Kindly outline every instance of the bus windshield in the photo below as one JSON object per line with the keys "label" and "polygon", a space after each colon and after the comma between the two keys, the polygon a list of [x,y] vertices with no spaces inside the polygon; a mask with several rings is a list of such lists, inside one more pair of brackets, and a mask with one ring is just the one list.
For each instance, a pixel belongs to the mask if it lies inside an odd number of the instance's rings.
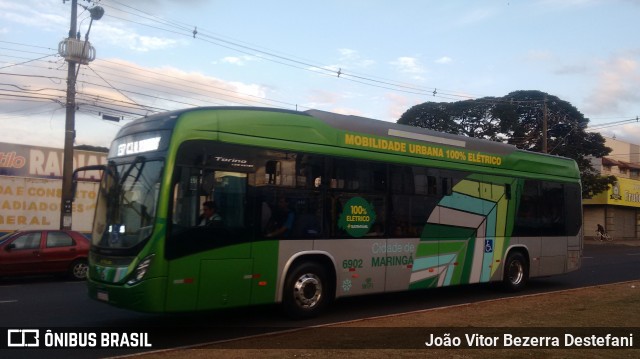
{"label": "bus windshield", "polygon": [[163,165],[163,161],[157,160],[147,161],[144,157],[140,156],[130,163],[110,163],[103,176],[97,200],[92,239],[92,245],[99,248],[131,248],[148,238],[151,233],[156,213],[157,202]]}

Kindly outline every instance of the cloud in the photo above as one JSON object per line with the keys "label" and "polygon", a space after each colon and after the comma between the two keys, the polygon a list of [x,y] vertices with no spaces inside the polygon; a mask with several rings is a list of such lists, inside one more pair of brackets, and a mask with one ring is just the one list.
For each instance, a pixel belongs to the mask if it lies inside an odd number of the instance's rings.
{"label": "cloud", "polygon": [[397,70],[404,73],[415,74],[421,74],[425,72],[425,70],[420,64],[418,59],[414,57],[400,57],[395,60],[391,62],[391,65],[395,66]]}
{"label": "cloud", "polygon": [[[69,3],[65,6],[59,6],[59,1],[43,0],[36,6],[33,1],[23,3],[12,1],[0,0],[0,19],[4,23],[17,24],[22,31],[28,28],[33,28],[39,31],[60,32],[61,37],[66,37],[68,33],[70,20]],[[141,35],[125,23],[112,16],[108,14],[99,21],[94,21],[89,38],[92,43],[105,42],[120,47],[140,52],[146,52],[167,49],[186,43],[183,39],[177,40],[169,37]],[[79,11],[78,31],[84,36],[89,24],[86,13]],[[110,12],[123,17],[131,17],[128,14],[109,8]],[[2,33],[13,28],[9,26],[4,26]],[[40,9],[44,6],[48,7],[46,12]]]}
{"label": "cloud", "polygon": [[[552,52],[548,50],[532,49],[527,52],[524,56],[524,61],[530,62],[537,66],[541,64],[550,66],[555,68],[552,72],[557,75],[567,75],[584,74],[589,71],[588,67],[584,63],[572,64],[561,64],[566,59],[561,59]],[[586,59],[581,59],[582,61]]]}
{"label": "cloud", "polygon": [[364,57],[356,50],[346,48],[342,48],[337,50],[340,54],[339,59],[339,65],[330,66],[331,69],[336,69],[340,68],[345,69],[350,69],[359,68],[357,69],[367,68],[375,64],[375,61]]}
{"label": "cloud", "polygon": [[334,107],[329,110],[329,111],[340,114],[345,115],[355,116],[366,117],[361,110],[345,107]]}
{"label": "cloud", "polygon": [[485,9],[478,9],[464,13],[456,20],[456,24],[460,26],[465,26],[475,24],[486,21],[486,20],[491,18],[496,15],[496,11],[484,8]]}
{"label": "cloud", "polygon": [[575,64],[571,65],[564,65],[560,66],[553,71],[554,74],[561,75],[568,75],[585,74],[589,72],[589,71],[588,67],[582,64]]}
{"label": "cloud", "polygon": [[178,40],[171,38],[155,36],[140,35],[133,30],[127,27],[124,24],[99,22],[94,24],[95,30],[91,30],[90,38],[94,38],[96,43],[107,42],[114,46],[121,47],[140,52],[146,52],[169,49],[177,46],[186,44],[188,42],[183,39]]}
{"label": "cloud", "polygon": [[[564,0],[560,2],[556,0],[538,0],[538,6],[544,8],[559,10],[563,10],[578,7],[583,7],[593,5],[602,1],[600,0]],[[626,0],[629,1],[638,1],[636,0]]]}
{"label": "cloud", "polygon": [[[136,4],[145,5],[143,6],[151,7],[149,8],[154,7],[175,2],[175,0],[136,0]],[[206,3],[209,0],[181,0],[181,2],[185,5],[192,6],[198,4]],[[117,5],[112,5],[115,6]]]}
{"label": "cloud", "polygon": [[[258,84],[225,81],[199,72],[189,72],[169,66],[146,68],[124,60],[114,59],[104,63],[98,61],[97,65],[108,81],[123,91],[129,91],[133,94],[126,95],[141,104],[158,107],[164,110],[170,110],[195,106],[220,105],[252,105],[265,99],[267,90]],[[108,89],[112,97],[118,97],[119,93],[112,89]],[[113,68],[121,69],[119,74],[111,72]],[[100,83],[100,79],[95,79],[91,81]]]}
{"label": "cloud", "polygon": [[312,108],[321,108],[333,105],[339,102],[342,97],[338,94],[336,92],[317,89],[311,91],[309,98],[309,102],[304,106]]}
{"label": "cloud", "polygon": [[340,49],[338,49],[338,51],[343,59],[347,59],[357,57],[357,51],[352,49],[342,48]]}
{"label": "cloud", "polygon": [[[166,11],[166,7],[173,5],[178,1],[172,0],[138,0],[130,2],[124,1],[120,2],[128,4],[121,4],[117,2],[109,2],[108,7],[110,12],[111,10],[121,11],[126,14],[126,13],[131,11],[131,7],[147,12],[159,13],[160,12]],[[194,8],[200,4],[205,4],[210,0],[182,0],[178,3],[186,8],[190,7],[194,7]]]}
{"label": "cloud", "polygon": [[[268,106],[273,105],[267,99],[267,88],[255,83],[229,82],[197,72],[188,72],[168,66],[158,67],[144,67],[128,61],[116,59],[98,59],[86,67],[81,67],[76,100],[79,109],[76,113],[76,144],[86,144],[107,146],[123,123],[102,121],[101,114],[124,116],[127,121],[151,113],[200,106],[230,105],[253,106],[257,105]],[[0,142],[40,144],[46,143],[50,146],[61,147],[63,143],[65,118],[64,103],[66,95],[66,71],[61,61],[60,65],[49,68],[31,68],[29,77],[5,75],[15,87],[0,86],[0,90],[17,90],[22,97],[0,97],[0,122],[6,125],[0,133]],[[4,70],[18,74],[25,72],[19,65]]]}
{"label": "cloud", "polygon": [[231,91],[235,91],[245,96],[250,96],[254,97],[251,101],[255,101],[255,98],[266,98],[267,94],[266,88],[260,85],[256,84],[247,84],[239,82],[229,82],[227,83],[235,88]]}
{"label": "cloud", "polygon": [[407,97],[397,94],[393,93],[389,93],[385,96],[388,103],[387,114],[388,118],[383,120],[392,122],[396,122],[411,106],[415,105],[415,100],[411,100]]}
{"label": "cloud", "polygon": [[69,20],[69,14],[64,7],[49,7],[47,12],[40,11],[40,6],[44,5],[33,6],[33,4],[13,1],[0,1],[0,17],[5,23],[9,22],[21,25],[24,25],[47,31],[57,31],[62,27],[66,27],[68,32]]}
{"label": "cloud", "polygon": [[546,50],[529,50],[525,56],[525,60],[533,62],[546,62],[554,60],[554,56],[550,51]]}
{"label": "cloud", "polygon": [[143,51],[160,50],[170,48],[175,46],[179,42],[172,39],[155,37],[145,36],[134,36],[134,44],[138,44],[130,47],[138,51]]}
{"label": "cloud", "polygon": [[222,58],[220,62],[234,65],[239,66],[243,66],[247,64],[247,62],[251,61],[255,61],[258,60],[254,57],[247,55],[243,55],[245,56],[240,56],[238,57],[234,56],[230,56]]}
{"label": "cloud", "polygon": [[347,75],[350,72],[355,72],[354,70],[367,68],[374,65],[376,61],[361,56],[357,50],[345,48],[341,48],[337,50],[339,54],[337,63],[329,65],[322,66],[323,72],[316,67],[307,67],[307,70],[320,73],[324,75],[333,72],[337,77],[338,73]]}
{"label": "cloud", "polygon": [[617,56],[602,64],[596,85],[585,99],[585,103],[586,113],[594,114],[613,113],[624,113],[624,109],[629,105],[634,105],[640,102],[640,72],[638,60],[634,58],[623,56]]}
{"label": "cloud", "polygon": [[448,64],[452,62],[453,60],[453,59],[447,56],[444,56],[440,58],[436,60],[435,59],[435,63],[442,64]]}
{"label": "cloud", "polygon": [[640,145],[640,123],[630,123],[632,124],[627,124],[621,127],[616,127],[602,130],[598,131],[603,135],[609,137],[614,138],[618,140]]}

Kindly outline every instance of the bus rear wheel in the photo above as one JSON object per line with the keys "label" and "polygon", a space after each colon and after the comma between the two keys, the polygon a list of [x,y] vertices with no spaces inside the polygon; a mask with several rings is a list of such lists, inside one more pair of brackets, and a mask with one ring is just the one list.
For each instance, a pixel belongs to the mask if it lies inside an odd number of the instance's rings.
{"label": "bus rear wheel", "polygon": [[294,268],[288,275],[285,283],[282,303],[285,314],[294,319],[304,319],[317,316],[326,306],[330,299],[330,286],[326,269],[320,265],[314,262],[301,264]]}
{"label": "bus rear wheel", "polygon": [[514,251],[509,254],[505,263],[504,271],[503,284],[505,290],[512,292],[520,291],[524,288],[528,280],[529,274],[529,266],[526,258],[520,251]]}

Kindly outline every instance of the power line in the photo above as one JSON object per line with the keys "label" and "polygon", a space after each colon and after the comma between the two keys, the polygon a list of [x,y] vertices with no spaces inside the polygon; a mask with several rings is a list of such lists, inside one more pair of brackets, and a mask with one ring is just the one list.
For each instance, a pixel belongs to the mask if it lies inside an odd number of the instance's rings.
{"label": "power line", "polygon": [[[416,89],[420,91],[418,87],[400,85],[390,82],[377,80],[355,75],[355,78],[366,80],[371,80],[379,84],[374,84],[363,81],[352,79],[348,79],[346,80],[370,86],[420,95],[424,95],[424,93],[411,91],[385,86],[380,84],[387,84],[391,86],[398,86],[410,89]],[[482,98],[475,101],[483,101],[487,103],[496,103],[507,102],[512,104],[535,103],[539,103],[543,100],[535,100],[515,101],[511,99],[504,100],[495,98]],[[473,97],[467,95],[463,96],[454,94],[450,94],[441,92],[437,97],[449,100],[459,100],[459,97],[463,97],[471,100]],[[292,60],[316,69],[313,71],[317,73],[317,69],[326,70],[326,67],[323,67],[306,62],[296,60]],[[274,54],[271,52],[263,51],[255,48],[243,45],[238,45],[250,49],[258,51],[267,54]],[[175,27],[174,25],[166,21],[162,20],[162,24],[168,24]],[[276,54],[275,56],[285,59],[290,59],[290,58],[282,56]],[[222,39],[220,40],[233,44],[237,43]],[[179,29],[185,30],[188,28],[180,25]],[[134,8],[118,2],[116,1],[118,3],[129,8],[134,9]],[[278,61],[280,63],[290,66],[292,65]],[[286,103],[289,105],[298,107],[298,105]],[[437,92],[434,88],[433,95],[435,96]],[[173,31],[176,33],[184,35],[184,33]],[[246,52],[245,53],[255,56],[256,55]],[[124,21],[130,21],[132,20],[122,19]],[[218,37],[213,37],[216,39],[221,39]],[[146,24],[142,24],[140,25],[149,26]],[[239,49],[231,48],[236,51]],[[153,21],[158,21],[154,19],[150,19]],[[159,28],[162,30],[167,30],[165,29]],[[134,14],[129,12],[127,13]]]}
{"label": "power line", "polygon": [[27,44],[15,42],[0,40],[0,43],[4,43],[8,44],[21,46],[26,47],[28,47],[39,48],[53,51],[57,51],[57,49],[36,45]]}
{"label": "power line", "polygon": [[133,100],[121,91],[115,87],[108,81],[93,69],[91,66],[87,65],[88,68],[95,74],[99,77],[113,89],[119,93],[133,103],[143,108],[147,106],[144,106],[139,104],[134,100]]}
{"label": "power line", "polygon": [[587,128],[587,131],[592,130],[598,130],[606,128],[619,126],[622,125],[634,123],[638,123],[640,118],[636,117],[635,119],[629,119],[611,122],[597,125]]}
{"label": "power line", "polygon": [[[116,0],[110,1],[133,11],[125,10],[102,3],[100,4],[113,9],[134,16],[153,23],[157,23],[164,27],[155,26],[115,16],[111,13],[110,17],[182,36],[192,37],[220,46],[239,52],[289,66],[311,71],[333,77],[336,73],[336,69],[329,66],[319,65],[309,60],[300,60],[290,55],[281,55],[272,50],[261,50],[258,46],[235,40],[228,40],[219,35],[214,34],[200,27],[169,19],[163,18],[136,8]],[[419,95],[421,96],[428,95],[432,92],[435,97],[447,100],[474,99],[474,96],[466,95],[461,95],[444,90],[439,91],[435,88],[425,88],[418,86],[385,79],[370,75],[359,75],[358,73],[349,71],[344,73],[340,67],[337,71],[340,78],[364,85]],[[498,99],[487,100],[477,99],[495,103],[503,102]],[[0,42],[25,46],[30,45],[4,41]],[[531,103],[540,103],[544,100],[530,100]],[[258,53],[264,56],[256,55]],[[297,66],[291,64],[302,65]]]}
{"label": "power line", "polygon": [[[99,63],[104,62],[118,66],[118,68],[114,68],[106,67],[108,68],[116,70],[116,73],[109,73],[116,76],[120,73],[122,73],[122,66],[134,70],[134,71],[130,73],[136,76],[153,79],[153,77],[148,75],[141,75],[140,72],[144,72],[153,75],[178,81],[182,83],[181,87],[185,88],[189,88],[201,91],[203,90],[212,89],[220,90],[225,92],[229,92],[235,95],[240,95],[259,99],[261,101],[254,101],[258,103],[267,104],[262,101],[267,101],[289,106],[293,107],[297,105],[289,102],[288,102],[259,97],[251,94],[247,94],[204,83],[196,83],[174,76],[165,73],[161,73],[142,68],[129,66],[122,64],[117,64],[111,61],[105,60],[98,60]],[[231,95],[225,95],[223,96],[234,97]],[[178,85],[175,81],[172,83]],[[102,72],[106,72],[103,69]]]}
{"label": "power line", "polygon": [[[197,104],[180,101],[176,101],[162,97],[139,93],[134,91],[119,90],[114,86],[100,74],[97,68],[92,67],[91,69],[94,74],[99,77],[108,84],[110,88],[124,96],[137,105],[140,109],[148,111],[148,106],[135,103],[136,102],[131,99],[122,92],[127,92],[157,99],[195,106]],[[121,68],[123,66],[134,70],[133,74],[140,76],[139,72],[143,71],[162,78],[169,78],[181,82],[186,81],[176,76],[170,76],[166,74],[121,64],[117,64],[103,59],[105,63],[117,65]],[[601,124],[587,128],[587,130],[594,130],[617,126],[631,123],[638,120],[637,119],[628,119],[605,124]],[[226,92],[231,92],[272,102],[293,106],[298,106],[291,103],[264,98],[249,94],[245,94],[230,90],[205,84],[201,84],[203,86],[216,88]],[[0,72],[0,74],[15,76],[22,76],[36,78],[45,78],[51,80],[63,81],[64,79],[60,77],[36,75],[30,75]],[[490,98],[485,100],[490,103],[508,102],[517,104],[530,103],[535,103],[538,101],[498,101],[494,98]],[[192,82],[187,82],[188,85],[180,85],[180,88],[172,88],[177,91],[181,91],[181,88],[189,87],[200,91],[201,89],[195,86],[192,86]],[[47,55],[42,58],[31,59],[23,63],[26,63],[41,61],[51,55]],[[257,103],[269,105],[266,102],[247,99],[241,99],[244,101],[251,101]],[[218,93],[218,95],[224,96],[227,102],[233,95]],[[81,81],[82,84],[98,85],[87,81]],[[138,86],[128,83],[119,82],[129,86]],[[29,46],[38,47],[32,45],[18,44],[22,46]],[[182,90],[183,93],[195,93]],[[157,91],[157,89],[153,89],[145,88],[149,90]],[[35,90],[22,89],[25,91],[33,91]],[[174,95],[173,93],[165,92],[166,94]],[[181,94],[176,94],[184,97],[187,95]],[[151,76],[143,75],[147,78],[151,78]]]}
{"label": "power line", "polygon": [[[281,101],[273,100],[252,95],[229,90],[218,87],[213,87],[221,90],[232,93],[232,94],[228,94],[216,93],[224,97],[225,101],[228,101],[234,98],[243,101],[241,105],[248,105],[248,102],[258,103],[271,106],[269,103],[262,101],[258,101],[247,98],[243,98],[235,96],[233,94],[256,98],[262,100],[295,106],[295,104],[288,103]],[[187,85],[181,85],[177,88],[164,85],[163,88],[172,88],[180,93],[173,94],[160,90],[147,88],[155,93],[160,92],[164,92],[168,94],[181,96],[182,97],[188,97],[183,89],[183,88],[188,87],[195,89],[201,92],[206,90],[210,95],[211,91],[206,87],[212,87],[211,85],[201,84],[204,88],[200,88],[193,86],[193,82],[187,82]],[[174,102],[178,102],[196,107],[197,104],[191,103],[186,103],[182,101],[178,101],[164,97],[155,96],[148,93],[143,93],[126,90],[117,90],[114,85],[109,85],[108,88],[110,88],[120,92],[123,96],[127,97],[124,92],[132,93],[151,98]],[[64,79],[58,77],[37,75],[31,75],[8,73],[4,74],[15,76],[22,76],[36,78],[45,78],[54,79],[62,81]],[[138,68],[130,67],[131,69],[136,70],[132,75],[140,76],[138,72],[143,71],[157,75],[161,78],[168,76],[160,73]],[[206,98],[199,101],[205,101],[211,104],[224,105],[221,103],[216,103],[211,100],[211,95]],[[108,83],[105,77],[99,74],[95,67],[92,67],[93,72],[104,81]],[[84,85],[88,84],[101,87],[106,87],[87,81],[79,81],[79,84]],[[141,86],[128,83],[123,83],[128,86],[141,87]],[[170,77],[176,80],[181,80],[177,77],[171,76]],[[138,105],[144,109],[145,109],[145,105]],[[129,100],[135,102],[130,97]],[[87,76],[85,73],[81,76]],[[150,76],[146,76],[145,77],[150,78]]]}
{"label": "power line", "polygon": [[20,63],[17,63],[1,67],[0,68],[1,69],[3,69],[11,67],[23,65],[31,62],[36,61],[49,57],[53,56],[57,56],[57,54],[49,54],[42,57],[35,59],[28,60]]}
{"label": "power line", "polygon": [[[321,74],[347,80],[365,85],[424,96],[437,94],[436,88],[426,88],[414,85],[408,85],[392,80],[380,80],[370,75],[359,75],[355,73],[347,72],[324,65],[320,65],[311,61],[295,59],[291,56],[281,55],[272,50],[263,50],[254,45],[245,45],[236,41],[228,40],[200,28],[197,32],[197,38],[192,31],[197,26],[184,26],[175,21],[168,21],[153,15],[145,17],[134,13],[117,9],[126,13],[173,28],[169,29],[111,15],[110,17],[147,27],[188,37],[194,36],[196,39],[251,56],[288,66]],[[445,91],[444,96],[437,96],[448,99],[471,98],[467,95],[459,95]],[[117,1],[111,1],[144,14],[148,13]]]}

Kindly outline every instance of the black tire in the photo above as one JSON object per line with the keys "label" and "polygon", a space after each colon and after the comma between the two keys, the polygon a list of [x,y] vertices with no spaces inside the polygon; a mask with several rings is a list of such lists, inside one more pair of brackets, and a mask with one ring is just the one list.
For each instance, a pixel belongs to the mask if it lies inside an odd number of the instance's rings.
{"label": "black tire", "polygon": [[69,269],[69,275],[72,279],[77,280],[85,280],[87,276],[88,270],[88,263],[86,259],[78,259],[73,262],[72,263]]}
{"label": "black tire", "polygon": [[520,251],[512,251],[507,257],[504,268],[503,286],[506,291],[513,292],[521,291],[527,284],[529,277],[529,263],[526,257]]}
{"label": "black tire", "polygon": [[305,319],[317,316],[328,304],[332,299],[333,291],[331,285],[328,280],[329,277],[326,268],[317,263],[311,262],[300,264],[293,268],[287,275],[283,291],[283,309],[286,315],[294,319]]}

